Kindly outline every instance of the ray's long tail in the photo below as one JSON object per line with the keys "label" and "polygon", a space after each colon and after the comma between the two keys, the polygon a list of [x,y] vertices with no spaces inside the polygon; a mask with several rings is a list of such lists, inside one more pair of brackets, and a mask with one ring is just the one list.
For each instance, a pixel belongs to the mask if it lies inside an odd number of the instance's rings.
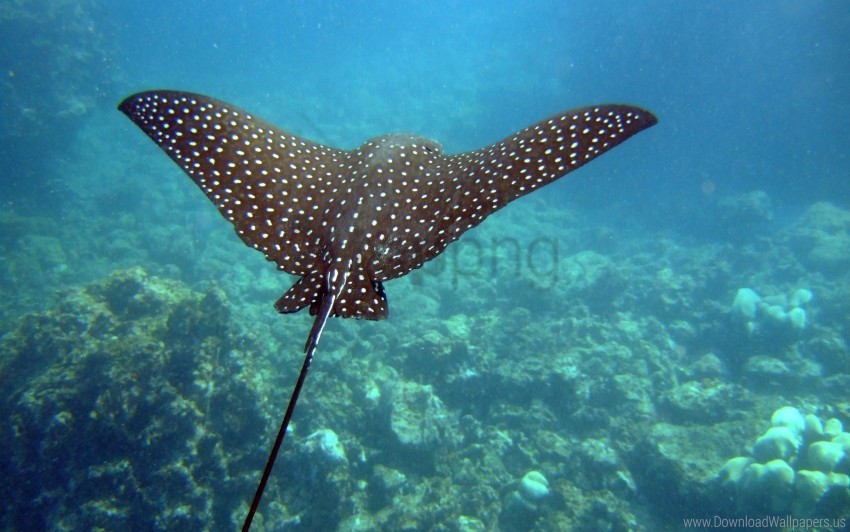
{"label": "ray's long tail", "polygon": [[[310,366],[323,330],[334,306],[335,301],[343,290],[348,276],[348,271],[339,277],[337,272],[331,272],[326,277],[328,284],[318,312],[305,346],[305,356],[303,364],[291,396],[282,422],[274,442],[242,528],[243,532],[250,530],[251,525],[258,508],[292,417]],[[332,281],[340,280],[338,284]]]}

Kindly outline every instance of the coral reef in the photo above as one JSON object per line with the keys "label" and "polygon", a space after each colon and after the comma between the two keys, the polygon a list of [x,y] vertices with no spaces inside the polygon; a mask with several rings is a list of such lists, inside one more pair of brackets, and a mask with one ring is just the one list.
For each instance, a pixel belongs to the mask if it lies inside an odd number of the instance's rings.
{"label": "coral reef", "polygon": [[724,488],[734,497],[737,512],[742,515],[779,515],[789,512],[796,518],[838,518],[847,516],[850,503],[850,433],[844,432],[841,422],[834,418],[827,421],[825,430],[819,418],[812,414],[804,417],[796,408],[786,406],[773,413],[770,428],[757,439],[752,449],[752,457],[732,457],[721,469],[718,476]]}
{"label": "coral reef", "polygon": [[781,336],[781,329],[783,328],[799,332],[806,328],[808,317],[805,307],[813,298],[812,292],[804,288],[797,289],[789,297],[782,294],[762,298],[753,290],[749,288],[739,288],[732,304],[732,312],[740,319],[745,322],[745,328],[749,334],[755,333],[759,327],[771,327],[774,334]]}
{"label": "coral reef", "polygon": [[241,513],[245,494],[252,489],[253,479],[243,473],[264,459],[257,435],[268,432],[269,425],[253,382],[250,357],[239,351],[250,345],[232,329],[224,293],[214,288],[198,294],[175,282],[150,277],[140,269],[116,272],[101,283],[63,293],[52,310],[28,316],[0,344],[0,387],[7,391],[0,406],[6,424],[0,440],[0,468],[6,481],[0,489],[6,506],[2,519],[3,528],[174,529],[231,528],[233,513]]}
{"label": "coral reef", "polygon": [[805,265],[812,270],[829,275],[845,275],[850,269],[850,255],[847,251],[850,247],[850,212],[841,209],[837,206],[826,202],[812,204],[787,232],[785,237],[789,246]]}

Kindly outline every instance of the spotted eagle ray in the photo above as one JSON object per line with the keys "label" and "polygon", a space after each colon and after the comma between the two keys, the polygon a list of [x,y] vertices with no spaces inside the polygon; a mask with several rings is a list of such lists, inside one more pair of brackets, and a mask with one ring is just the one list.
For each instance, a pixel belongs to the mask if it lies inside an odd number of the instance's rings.
{"label": "spotted eagle ray", "polygon": [[608,104],[573,109],[538,122],[501,141],[480,149],[454,155],[444,155],[440,143],[417,135],[398,133],[370,139],[357,149],[348,151],[325,146],[283,131],[233,105],[200,94],[165,90],[138,93],[127,98],[117,107],[145,133],[201,188],[246,244],[264,253],[280,269],[300,278],[274,305],[279,313],[294,313],[306,307],[315,318],[305,346],[305,359],[242,529],[248,530],[260,502],[325,324],[330,316],[381,320],[389,315],[383,282],[403,276],[439,255],[453,241],[510,202],[552,182],[601,155],[637,133],[657,123],[657,119],[647,110],[628,105]]}

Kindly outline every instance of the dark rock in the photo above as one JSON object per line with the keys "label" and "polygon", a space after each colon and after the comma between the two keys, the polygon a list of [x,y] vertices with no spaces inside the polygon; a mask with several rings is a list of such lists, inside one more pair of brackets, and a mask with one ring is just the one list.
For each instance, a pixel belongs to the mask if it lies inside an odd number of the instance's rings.
{"label": "dark rock", "polygon": [[724,361],[714,353],[707,353],[699,358],[689,366],[688,372],[691,377],[696,379],[705,378],[725,378],[728,374],[728,370]]}
{"label": "dark rock", "polygon": [[737,385],[722,381],[716,378],[706,378],[706,379],[687,381],[663,393],[660,400],[660,409],[667,415],[669,419],[677,423],[711,424],[729,419],[730,414],[751,402],[750,394],[744,389]]}
{"label": "dark rock", "polygon": [[806,358],[798,357],[794,360],[786,361],[777,358],[760,355],[756,355],[749,358],[744,366],[744,376],[746,380],[753,388],[768,389],[788,388],[805,390],[814,384],[822,381],[822,370],[819,364]]}
{"label": "dark rock", "polygon": [[724,504],[716,477],[718,471],[728,458],[736,455],[739,451],[740,431],[736,423],[722,423],[715,425],[682,427],[665,423],[655,425],[647,436],[635,447],[626,460],[638,486],[638,490],[650,503],[653,510],[673,523],[680,525],[683,518],[707,515],[720,515]]}

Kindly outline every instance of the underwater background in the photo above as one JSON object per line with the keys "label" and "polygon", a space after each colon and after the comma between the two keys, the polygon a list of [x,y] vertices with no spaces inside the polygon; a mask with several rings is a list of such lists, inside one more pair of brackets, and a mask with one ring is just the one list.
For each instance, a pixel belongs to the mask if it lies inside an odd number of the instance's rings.
{"label": "underwater background", "polygon": [[311,316],[276,314],[272,304],[295,281],[242,243],[193,183],[115,108],[130,93],[161,87],[198,92],[231,102],[297,135],[347,150],[383,133],[408,130],[440,141],[446,153],[478,149],[558,111],[598,103],[631,103],[653,111],[660,123],[592,164],[498,212],[425,267],[386,285],[391,314],[387,321],[330,321],[254,525],[257,530],[667,530],[726,527],[846,529],[850,512],[850,13],[844,1],[598,1],[222,2],[10,0],[0,5],[0,453],[0,525],[5,530],[219,530],[240,527],[296,377]]}

